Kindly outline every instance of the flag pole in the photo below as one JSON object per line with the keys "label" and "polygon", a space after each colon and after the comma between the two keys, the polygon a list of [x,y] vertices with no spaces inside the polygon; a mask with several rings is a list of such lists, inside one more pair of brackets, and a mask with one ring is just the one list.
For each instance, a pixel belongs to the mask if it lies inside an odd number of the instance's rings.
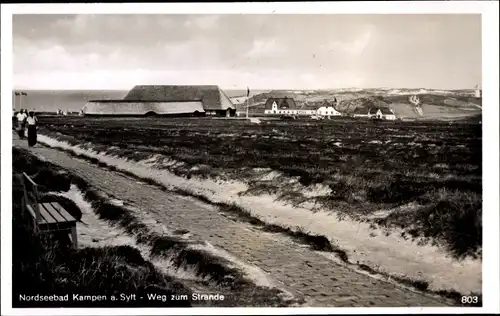
{"label": "flag pole", "polygon": [[246,104],[247,102],[246,111],[246,117],[248,120],[249,108],[249,89],[247,86],[247,97]]}

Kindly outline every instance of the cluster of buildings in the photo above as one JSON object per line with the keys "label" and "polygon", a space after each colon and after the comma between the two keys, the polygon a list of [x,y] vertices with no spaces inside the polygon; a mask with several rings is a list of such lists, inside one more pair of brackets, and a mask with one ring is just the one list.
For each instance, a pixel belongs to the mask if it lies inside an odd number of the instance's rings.
{"label": "cluster of buildings", "polygon": [[[269,98],[265,105],[264,114],[270,116],[292,116],[296,117],[305,116],[316,118],[321,118],[333,116],[342,116],[343,114],[336,109],[337,101],[335,98],[332,105],[326,101],[316,109],[304,109],[296,105],[295,101],[291,98],[283,97],[285,98]],[[372,119],[391,120],[397,119],[394,113],[391,109],[383,107],[372,107],[367,109],[360,108],[355,110],[354,112],[349,115],[352,117],[359,117]]]}
{"label": "cluster of buildings", "polygon": [[353,117],[357,117],[373,119],[392,120],[396,120],[396,116],[392,110],[393,109],[382,107],[372,107],[367,110],[365,109],[357,109],[350,115]]}
{"label": "cluster of buildings", "polygon": [[[123,99],[113,100],[94,100],[88,101],[81,111],[81,115],[94,116],[138,116],[158,115],[181,116],[220,116],[231,117],[236,116],[236,108],[229,97],[217,86],[213,85],[194,86],[164,85],[140,85],[132,88]],[[320,118],[343,115],[336,108],[338,100],[334,99],[332,103],[325,101],[316,109],[306,108],[297,105],[293,98],[269,98],[264,105],[264,115],[268,116],[303,117]],[[391,109],[384,108],[374,108],[365,113],[354,113],[354,117],[363,117],[394,120],[395,116]]]}
{"label": "cluster of buildings", "polygon": [[326,102],[316,110],[312,109],[305,109],[297,106],[293,98],[283,97],[285,98],[269,98],[266,102],[264,112],[265,115],[293,116],[339,116],[342,114],[336,110],[333,106]]}

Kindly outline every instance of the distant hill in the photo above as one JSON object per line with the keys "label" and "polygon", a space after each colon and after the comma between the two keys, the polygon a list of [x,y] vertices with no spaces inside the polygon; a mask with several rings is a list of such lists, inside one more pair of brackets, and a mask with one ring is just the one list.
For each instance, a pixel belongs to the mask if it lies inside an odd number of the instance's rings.
{"label": "distant hill", "polygon": [[373,97],[363,97],[348,99],[340,102],[337,107],[337,110],[344,113],[351,113],[358,109],[365,109],[367,112],[370,107],[375,107],[390,108],[389,103],[385,102],[384,98],[379,96]]}
{"label": "distant hill", "polygon": [[[450,118],[454,117],[458,118],[473,115],[479,115],[482,111],[482,99],[471,96],[455,95],[446,95],[422,94],[417,96],[421,99],[421,106],[423,111],[423,115],[421,118]],[[408,101],[408,96],[394,95],[390,95],[381,97],[394,111],[397,117],[420,118],[414,111],[414,106]]]}
{"label": "distant hill", "polygon": [[[459,90],[447,91],[443,90],[409,89],[344,89],[340,90],[318,90],[314,91],[306,90],[275,90],[251,96],[249,100],[249,114],[260,115],[264,113],[264,106],[267,99],[273,97],[285,97],[292,98],[304,109],[314,109],[318,107],[325,101],[332,101],[335,97],[339,102],[337,108],[341,113],[349,114],[358,109],[363,109],[367,111],[371,107],[384,107],[391,108],[397,117],[404,118],[426,119],[435,118],[458,118],[481,114],[482,98],[475,98],[472,90]],[[419,116],[414,110],[414,105],[409,102],[409,97],[415,94],[420,98],[423,115]],[[246,103],[235,103],[238,111],[244,112],[246,108]]]}

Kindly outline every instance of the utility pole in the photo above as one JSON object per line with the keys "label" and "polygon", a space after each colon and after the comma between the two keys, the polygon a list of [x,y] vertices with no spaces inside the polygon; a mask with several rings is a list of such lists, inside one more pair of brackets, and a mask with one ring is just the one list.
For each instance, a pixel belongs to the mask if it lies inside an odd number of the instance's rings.
{"label": "utility pole", "polygon": [[250,91],[248,86],[247,89],[247,95],[246,104],[247,102],[246,111],[246,117],[248,120],[249,108],[249,99],[250,99],[249,95]]}
{"label": "utility pole", "polygon": [[20,96],[20,93],[19,92],[15,92],[14,95],[14,108],[15,112],[19,112],[21,108],[20,105],[18,109],[18,105],[17,103],[19,102],[17,102]]}
{"label": "utility pole", "polygon": [[27,93],[25,92],[20,92],[21,107],[22,110],[22,102],[23,96],[27,96]]}
{"label": "utility pole", "polygon": [[246,110],[246,117],[248,120],[249,110],[249,98],[247,98],[247,102],[245,103],[247,103]]}

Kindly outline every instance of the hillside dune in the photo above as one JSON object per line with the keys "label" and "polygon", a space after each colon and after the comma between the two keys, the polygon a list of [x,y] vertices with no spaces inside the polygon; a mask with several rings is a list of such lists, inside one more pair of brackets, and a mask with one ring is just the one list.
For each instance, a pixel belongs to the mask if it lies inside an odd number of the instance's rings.
{"label": "hillside dune", "polygon": [[[321,105],[325,100],[332,101],[335,97],[339,102],[337,109],[343,113],[349,114],[359,109],[368,111],[369,107],[388,107],[392,109],[398,118],[419,119],[450,119],[481,115],[482,98],[474,98],[472,91],[463,90],[457,91],[426,91],[422,89],[416,94],[420,99],[423,112],[422,116],[418,115],[413,106],[409,100],[410,93],[405,91],[394,93],[385,90],[369,89],[371,90],[347,91],[331,91],[327,90],[309,91],[300,91],[276,90],[251,96],[249,103],[250,107],[249,112],[254,115],[264,114],[265,103],[268,98],[281,98],[285,97],[294,99],[297,105],[304,109],[314,109]],[[246,111],[246,103],[241,103],[236,105],[239,111]]]}

